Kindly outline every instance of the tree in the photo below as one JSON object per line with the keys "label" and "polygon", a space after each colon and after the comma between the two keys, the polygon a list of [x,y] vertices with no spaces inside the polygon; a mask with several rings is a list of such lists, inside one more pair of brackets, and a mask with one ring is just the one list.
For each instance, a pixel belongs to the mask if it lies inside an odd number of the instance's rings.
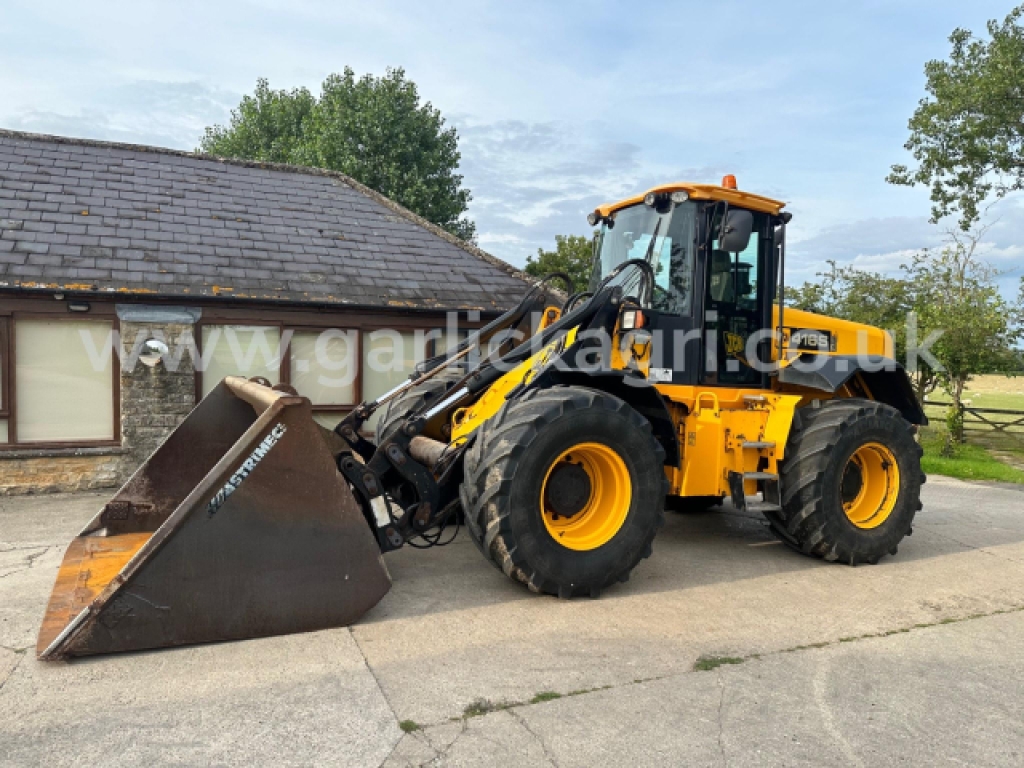
{"label": "tree", "polygon": [[243,97],[237,110],[233,110],[230,127],[216,126],[206,128],[200,143],[201,151],[224,157],[239,157],[261,161],[294,164],[298,162],[297,150],[302,143],[304,134],[303,124],[308,119],[316,105],[316,98],[304,87],[287,91],[270,89],[268,80],[260,78],[254,94]]}
{"label": "tree", "polygon": [[[893,336],[897,361],[906,359],[911,347],[924,344],[935,365],[922,355],[909,370],[916,394],[920,403],[937,386],[941,385],[952,399],[947,418],[950,451],[953,442],[962,442],[962,397],[966,385],[973,376],[988,373],[1010,373],[1021,369],[1021,352],[1015,346],[1024,336],[1024,280],[1019,301],[1009,302],[1001,294],[995,282],[998,272],[977,259],[977,249],[988,226],[964,233],[955,229],[947,231],[948,245],[937,251],[921,250],[910,264],[901,265],[897,277],[868,272],[830,262],[828,271],[819,274],[819,281],[806,283],[801,287],[787,290],[787,306],[887,329]],[[908,337],[912,328],[916,338]]]}
{"label": "tree", "polygon": [[[819,282],[805,282],[802,287],[786,288],[786,304],[795,308],[886,329],[893,338],[895,359],[904,361],[907,356],[908,317],[916,310],[920,299],[916,285],[904,275],[892,276],[858,269],[851,266],[840,267],[830,259],[828,271],[818,274]],[[917,365],[910,372],[916,394],[921,403],[937,384],[936,372],[927,365]],[[915,318],[915,329],[920,340],[931,330],[921,327],[919,318]]]}
{"label": "tree", "polygon": [[930,186],[933,222],[955,211],[959,213],[961,229],[966,232],[980,219],[979,205],[994,193],[997,199],[1024,187],[1024,28],[1020,23],[1024,10],[1024,4],[1013,9],[1001,24],[996,19],[987,23],[988,41],[977,38],[968,30],[957,28],[949,38],[953,48],[948,61],[932,60],[925,65],[927,97],[921,100],[908,125],[911,135],[905,146],[919,163],[915,169],[895,164],[887,180],[892,184]]}
{"label": "tree", "polygon": [[1022,336],[1020,303],[1013,304],[1002,297],[995,282],[998,272],[977,259],[976,252],[984,229],[963,234],[951,230],[949,244],[937,253],[925,251],[918,255],[911,264],[904,267],[907,279],[918,286],[917,311],[923,325],[930,328],[941,328],[943,332],[930,350],[942,366],[936,375],[952,400],[948,421],[954,441],[962,442],[962,397],[965,386],[974,375],[1011,371],[1016,368],[1018,356],[1014,347]]}
{"label": "tree", "polygon": [[259,79],[254,95],[245,95],[226,126],[209,127],[200,141],[200,151],[215,155],[312,166],[342,172],[466,241],[475,238],[475,225],[464,216],[472,196],[457,172],[460,158],[456,128],[446,128],[442,115],[428,102],[421,105],[416,84],[406,79],[404,69],[388,69],[384,77],[365,76],[358,78],[347,66],[342,74],[331,74],[323,83],[319,100],[306,89],[273,90],[266,79]]}
{"label": "tree", "polygon": [[528,256],[525,271],[529,275],[540,277],[552,272],[565,272],[570,276],[577,291],[585,289],[589,282],[593,267],[593,244],[590,238],[580,235],[555,235],[556,245],[553,251],[538,250],[536,258]]}

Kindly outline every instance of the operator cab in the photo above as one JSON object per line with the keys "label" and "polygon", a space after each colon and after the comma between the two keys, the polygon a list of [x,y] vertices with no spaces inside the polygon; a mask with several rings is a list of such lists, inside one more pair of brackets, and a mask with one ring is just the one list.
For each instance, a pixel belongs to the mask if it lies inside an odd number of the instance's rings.
{"label": "operator cab", "polygon": [[[727,175],[721,185],[675,184],[657,188],[646,195],[599,208],[589,218],[592,224],[601,223],[595,242],[593,286],[626,260],[645,259],[654,270],[653,296],[643,301],[648,329],[657,333],[649,378],[657,383],[758,388],[768,386],[767,374],[751,366],[751,353],[764,362],[769,359],[772,306],[776,296],[776,257],[782,230],[782,202],[736,190],[735,178]],[[627,296],[636,296],[642,277],[633,269],[616,278]]]}

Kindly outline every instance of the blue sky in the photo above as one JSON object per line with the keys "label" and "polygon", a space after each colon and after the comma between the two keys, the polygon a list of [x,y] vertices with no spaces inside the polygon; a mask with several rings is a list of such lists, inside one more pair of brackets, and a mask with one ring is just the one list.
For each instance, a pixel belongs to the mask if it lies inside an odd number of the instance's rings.
{"label": "blue sky", "polygon": [[[482,247],[517,265],[560,233],[588,233],[584,215],[597,204],[670,180],[718,181],[723,173],[736,174],[743,189],[783,198],[794,215],[789,280],[809,279],[829,258],[882,270],[894,269],[916,249],[941,243],[941,227],[929,226],[927,193],[885,184],[890,164],[905,161],[906,123],[924,89],[923,62],[948,54],[947,35],[959,25],[981,32],[987,19],[1006,16],[1012,2],[742,2],[550,3],[392,2],[236,1],[166,2],[105,0],[101,3],[4,0],[0,18],[0,127],[192,149],[206,125],[221,122],[261,75],[275,87],[318,87],[326,75],[350,65],[359,74],[400,65],[460,131],[465,176]],[[1009,273],[1002,281],[1008,292],[1019,279],[1024,251],[1024,208],[1018,198],[994,206],[984,256]]]}

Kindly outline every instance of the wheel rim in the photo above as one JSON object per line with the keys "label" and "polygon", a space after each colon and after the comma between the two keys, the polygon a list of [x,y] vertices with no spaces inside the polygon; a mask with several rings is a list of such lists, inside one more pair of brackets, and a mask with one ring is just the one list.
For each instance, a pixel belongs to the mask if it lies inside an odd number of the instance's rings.
{"label": "wheel rim", "polygon": [[618,453],[606,445],[597,443],[580,443],[561,453],[548,468],[541,488],[540,503],[544,525],[553,539],[566,548],[580,551],[593,550],[607,543],[619,532],[629,512],[632,492],[630,474],[626,464]]}
{"label": "wheel rim", "polygon": [[845,514],[852,524],[863,529],[875,528],[886,521],[895,507],[899,489],[899,469],[894,455],[890,449],[878,443],[867,443],[855,451],[848,460],[842,475],[840,494]]}

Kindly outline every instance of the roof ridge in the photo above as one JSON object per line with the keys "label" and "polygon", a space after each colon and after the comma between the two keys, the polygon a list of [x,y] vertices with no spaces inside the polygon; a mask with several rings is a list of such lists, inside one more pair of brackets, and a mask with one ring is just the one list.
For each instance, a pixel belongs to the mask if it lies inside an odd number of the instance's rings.
{"label": "roof ridge", "polygon": [[241,167],[270,170],[336,179],[444,240],[512,276],[531,284],[536,282],[536,278],[450,233],[373,189],[340,172],[316,167],[219,156],[142,144],[136,144],[18,131],[0,128],[0,138],[7,138],[110,149],[118,149],[203,160]]}

